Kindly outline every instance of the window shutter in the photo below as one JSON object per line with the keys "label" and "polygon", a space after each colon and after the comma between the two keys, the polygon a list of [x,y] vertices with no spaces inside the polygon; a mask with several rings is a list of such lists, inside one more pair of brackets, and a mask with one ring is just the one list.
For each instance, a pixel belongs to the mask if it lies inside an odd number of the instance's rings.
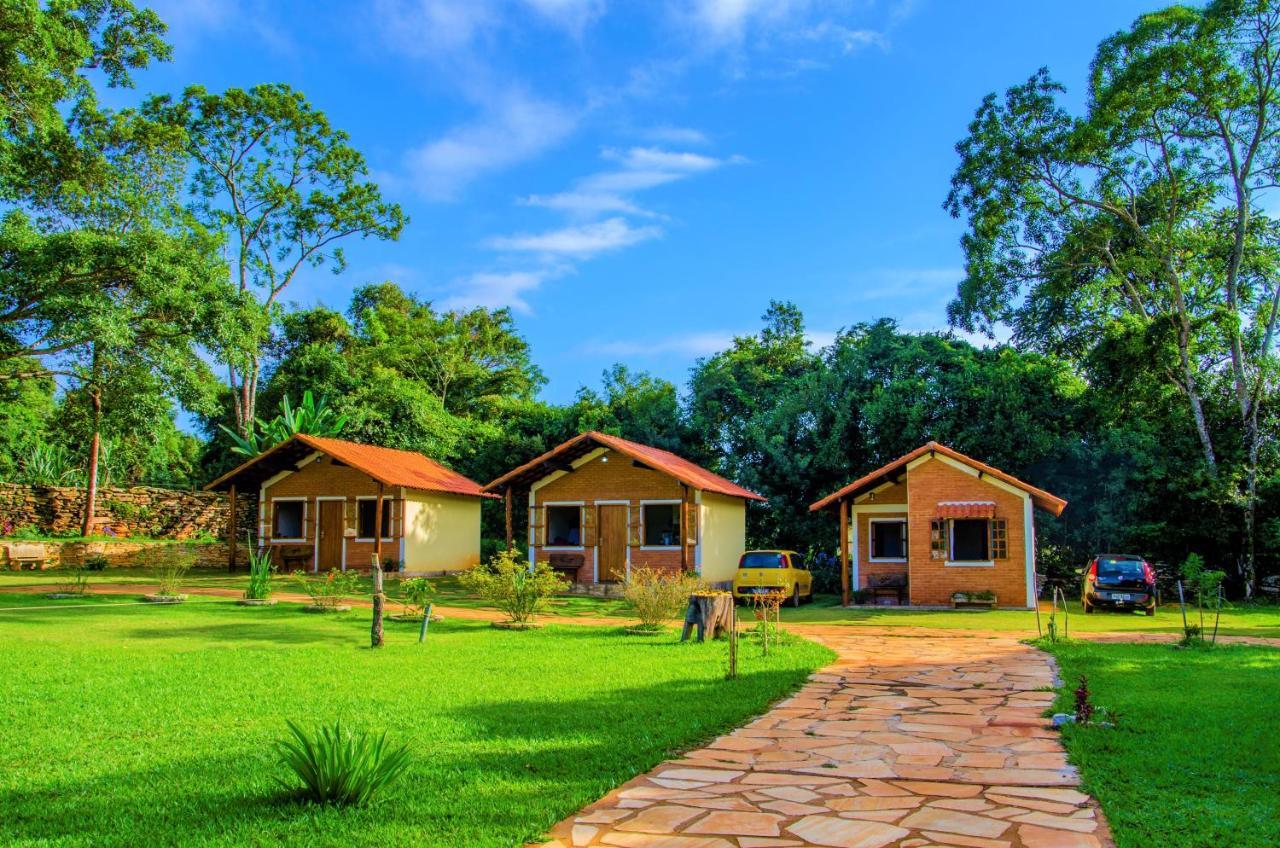
{"label": "window shutter", "polygon": [[946,527],[947,523],[945,519],[935,519],[931,521],[931,559],[945,559],[947,555],[947,548]]}
{"label": "window shutter", "polygon": [[586,547],[594,547],[597,543],[597,507],[594,505],[588,505],[583,507],[581,512],[582,544]]}
{"label": "window shutter", "polygon": [[637,547],[641,545],[641,514],[644,507],[634,504],[630,507],[629,544],[630,547]]}
{"label": "window shutter", "polygon": [[992,559],[999,560],[1008,558],[1007,520],[1002,518],[994,518],[989,522],[990,544],[990,551]]}
{"label": "window shutter", "polygon": [[698,540],[698,525],[699,505],[691,500],[686,503],[687,510],[682,522],[681,531],[687,545],[696,545]]}
{"label": "window shutter", "polygon": [[541,518],[545,510],[537,507],[531,507],[529,510],[529,523],[530,545],[540,545],[544,544]]}

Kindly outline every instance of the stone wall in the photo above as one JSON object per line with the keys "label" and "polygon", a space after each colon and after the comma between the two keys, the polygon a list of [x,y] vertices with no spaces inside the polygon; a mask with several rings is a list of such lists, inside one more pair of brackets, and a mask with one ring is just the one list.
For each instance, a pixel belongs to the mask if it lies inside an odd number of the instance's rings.
{"label": "stone wall", "polygon": [[[121,537],[144,536],[159,539],[185,540],[203,536],[224,538],[228,527],[229,499],[224,493],[174,490],[150,487],[100,488],[95,505],[94,533]],[[33,527],[42,535],[78,534],[83,520],[85,490],[80,487],[31,486],[0,482],[0,535],[7,535],[21,528]],[[256,498],[240,496],[237,502],[239,536],[247,529],[256,529]]]}
{"label": "stone wall", "polygon": [[[194,568],[227,568],[229,552],[226,542],[165,542],[121,540],[117,541],[74,541],[26,543],[0,542],[0,563],[5,568],[13,568],[8,559],[9,544],[34,544],[43,546],[46,558],[44,568],[71,567],[82,565],[87,558],[95,556],[106,557],[108,567],[154,568],[172,560],[190,560]],[[245,565],[245,552],[242,544],[239,554],[239,565],[242,570]]]}

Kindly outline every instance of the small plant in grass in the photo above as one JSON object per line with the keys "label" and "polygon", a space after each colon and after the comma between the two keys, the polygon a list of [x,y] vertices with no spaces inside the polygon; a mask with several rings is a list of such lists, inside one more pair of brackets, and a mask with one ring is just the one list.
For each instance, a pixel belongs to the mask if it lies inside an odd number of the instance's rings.
{"label": "small plant in grass", "polygon": [[1078,723],[1086,725],[1092,722],[1095,708],[1091,701],[1087,678],[1084,674],[1079,676],[1079,683],[1074,693],[1075,703],[1075,716]]}
{"label": "small plant in grass", "polygon": [[84,566],[70,566],[60,569],[63,576],[58,582],[56,592],[50,593],[50,597],[58,597],[81,596],[87,592],[89,581],[88,572]]}
{"label": "small plant in grass", "polygon": [[623,597],[632,606],[641,624],[631,630],[656,632],[662,630],[664,625],[678,616],[686,606],[693,591],[700,585],[696,576],[672,573],[648,568],[637,568],[632,570],[623,585]]}
{"label": "small plant in grass", "polygon": [[83,562],[84,570],[92,572],[100,572],[105,570],[109,563],[108,559],[104,556],[100,554],[86,556]]}
{"label": "small plant in grass", "polygon": [[[1221,606],[1221,587],[1226,574],[1219,570],[1206,569],[1203,557],[1196,553],[1190,553],[1184,561],[1180,569],[1187,588],[1191,591],[1194,597],[1199,620],[1197,624],[1187,623],[1184,607],[1184,636],[1180,643],[1185,647],[1201,647],[1209,644],[1203,636],[1206,630],[1204,621],[1206,601],[1215,598],[1215,613],[1220,616]],[[1214,642],[1216,642],[1217,624],[1215,619],[1214,630]]]}
{"label": "small plant in grass", "polygon": [[757,621],[755,632],[761,643],[763,655],[768,656],[770,644],[779,644],[780,608],[787,598],[786,592],[780,591],[760,592],[751,596],[751,600],[755,617]]}
{"label": "small plant in grass", "polygon": [[432,602],[435,596],[435,587],[428,579],[419,577],[403,580],[400,585],[400,598],[403,609],[402,618],[408,620],[420,620],[426,616],[428,607]]}
{"label": "small plant in grass", "polygon": [[244,594],[245,600],[265,601],[269,599],[272,591],[272,583],[276,570],[271,558],[270,550],[263,548],[255,548],[250,546],[248,554],[249,576],[248,584]]}
{"label": "small plant in grass", "polygon": [[303,798],[316,803],[346,806],[364,806],[370,803],[380,791],[403,772],[409,764],[409,751],[406,745],[394,746],[388,743],[387,734],[352,733],[339,722],[318,728],[312,733],[307,732],[291,721],[286,721],[291,735],[277,744],[281,760],[303,784],[300,788],[288,781],[279,780],[285,788],[296,791]]}
{"label": "small plant in grass", "polygon": [[533,567],[521,560],[517,550],[509,547],[495,555],[487,564],[463,573],[460,580],[464,587],[507,614],[509,620],[506,624],[521,627],[532,627],[535,616],[544,610],[548,598],[568,587],[567,583],[544,562],[539,562]]}
{"label": "small plant in grass", "polygon": [[146,599],[165,602],[178,602],[184,600],[186,596],[180,592],[185,577],[195,563],[195,553],[184,551],[174,550],[161,557],[154,569],[154,573],[158,584],[157,592]]}
{"label": "small plant in grass", "polygon": [[311,608],[320,611],[339,611],[350,597],[356,593],[359,578],[355,572],[348,572],[332,569],[325,574],[317,577],[312,577],[306,571],[298,570],[293,572],[293,579],[312,600]]}

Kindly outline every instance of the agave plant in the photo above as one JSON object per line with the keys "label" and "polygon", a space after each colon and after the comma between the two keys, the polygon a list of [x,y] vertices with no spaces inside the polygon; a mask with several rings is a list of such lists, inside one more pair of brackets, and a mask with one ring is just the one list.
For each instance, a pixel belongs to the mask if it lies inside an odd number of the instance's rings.
{"label": "agave plant", "polygon": [[310,390],[305,390],[300,403],[295,408],[286,395],[281,401],[278,414],[268,422],[256,417],[247,435],[242,435],[224,426],[220,427],[234,442],[232,453],[253,457],[296,434],[302,433],[321,436],[339,436],[347,422],[347,416],[336,413],[328,404],[323,396],[317,401]]}
{"label": "agave plant", "polygon": [[[389,746],[386,734],[353,733],[344,728],[340,722],[318,728],[314,734],[309,734],[292,721],[286,720],[291,736],[278,743],[281,760],[302,782],[301,795],[314,802],[341,805],[363,806],[369,803],[379,791],[403,772],[409,763],[408,746]],[[288,781],[280,780],[281,784],[292,791],[297,788]]]}
{"label": "agave plant", "polygon": [[264,601],[270,598],[272,581],[275,573],[275,567],[271,559],[270,550],[254,547],[248,533],[246,533],[246,541],[248,549],[249,580],[244,595],[245,599],[260,600]]}
{"label": "agave plant", "polygon": [[32,445],[22,462],[22,481],[32,485],[47,485],[52,486],[74,484],[82,473],[63,446],[39,443]]}

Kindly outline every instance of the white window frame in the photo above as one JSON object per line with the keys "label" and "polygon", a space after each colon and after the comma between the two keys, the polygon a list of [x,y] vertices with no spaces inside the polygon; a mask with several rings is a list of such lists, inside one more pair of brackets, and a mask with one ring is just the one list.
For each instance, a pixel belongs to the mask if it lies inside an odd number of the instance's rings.
{"label": "white window frame", "polygon": [[[980,560],[956,560],[948,559],[944,562],[946,567],[964,567],[995,568],[995,563],[994,559]],[[954,537],[954,524],[956,519],[948,517],[948,555],[955,551]],[[991,517],[981,519],[965,519],[969,520],[981,520],[987,523],[988,533],[988,553],[990,553],[990,525]]]}
{"label": "white window frame", "polygon": [[[271,510],[268,520],[271,531],[271,544],[298,544],[307,542],[305,535],[307,524],[310,498],[306,496],[282,496],[271,498]],[[274,536],[277,523],[275,519],[275,506],[276,502],[302,502],[303,506],[302,518],[300,524],[303,534],[301,538],[279,537]]]}
{"label": "white window frame", "polygon": [[347,557],[345,527],[345,508],[346,496],[317,496],[315,499],[317,503],[316,523],[317,529],[313,543],[313,572],[319,573],[318,555],[320,508],[319,504],[323,501],[339,501],[344,504],[342,530],[343,528],[340,570],[345,572],[347,568]]}
{"label": "white window frame", "polygon": [[868,556],[867,561],[871,563],[896,563],[900,564],[908,562],[908,557],[874,557],[875,524],[888,524],[893,523],[902,525],[902,535],[904,551],[909,551],[908,544],[908,520],[906,516],[890,518],[868,518]]}
{"label": "white window frame", "polygon": [[542,529],[542,549],[548,551],[577,551],[586,552],[585,544],[580,544],[575,546],[553,545],[547,545],[549,529],[549,515],[546,510],[551,507],[577,507],[579,511],[579,529],[580,543],[584,536],[584,515],[585,501],[546,501],[537,506],[544,511],[544,519]]}
{"label": "white window frame", "polygon": [[[645,507],[652,505],[671,505],[680,506],[684,502],[680,499],[641,499],[640,504],[640,551],[677,551],[681,550],[682,545],[647,545],[643,544],[646,537],[645,512]],[[677,510],[679,534],[682,542],[686,531],[684,527],[685,516]]]}
{"label": "white window frame", "polygon": [[[357,496],[355,499],[357,507],[356,516],[356,530],[358,534],[360,523],[359,503],[362,501],[377,501],[377,495],[372,496]],[[383,498],[384,508],[384,515],[386,516],[389,529],[395,525],[389,512],[387,510],[394,499]],[[354,538],[354,541],[362,543],[374,543],[378,540],[374,537],[362,537],[358,535]],[[394,542],[396,538],[393,533],[392,535],[384,536],[381,541],[388,542]]]}

